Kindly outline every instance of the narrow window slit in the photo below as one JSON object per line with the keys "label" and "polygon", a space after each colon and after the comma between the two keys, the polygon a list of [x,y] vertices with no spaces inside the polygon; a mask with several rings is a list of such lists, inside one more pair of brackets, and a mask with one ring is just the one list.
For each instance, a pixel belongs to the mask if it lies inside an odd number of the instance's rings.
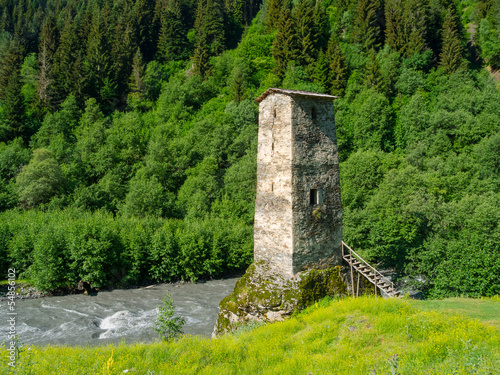
{"label": "narrow window slit", "polygon": [[311,116],[312,120],[316,120],[317,116],[316,108],[314,107],[312,107],[311,112]]}
{"label": "narrow window slit", "polygon": [[317,205],[318,203],[318,189],[311,189],[310,192],[310,205]]}

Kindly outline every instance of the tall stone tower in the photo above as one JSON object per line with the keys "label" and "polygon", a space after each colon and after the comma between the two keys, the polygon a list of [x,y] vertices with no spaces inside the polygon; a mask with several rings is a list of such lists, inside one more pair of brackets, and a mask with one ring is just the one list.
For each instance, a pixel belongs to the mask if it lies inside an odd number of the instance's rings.
{"label": "tall stone tower", "polygon": [[310,92],[270,88],[255,100],[260,103],[259,114],[257,169],[257,188],[254,230],[254,261],[265,260],[276,271],[291,277],[298,272],[312,268],[321,268],[341,264],[342,219],[339,174],[339,166],[333,104],[334,96]]}

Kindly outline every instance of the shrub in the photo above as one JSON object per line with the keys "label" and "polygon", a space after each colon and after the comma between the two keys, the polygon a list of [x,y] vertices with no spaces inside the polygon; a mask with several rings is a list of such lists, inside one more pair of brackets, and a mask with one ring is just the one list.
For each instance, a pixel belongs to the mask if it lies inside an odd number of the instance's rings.
{"label": "shrub", "polygon": [[185,319],[181,317],[173,317],[175,310],[173,303],[173,300],[170,294],[167,292],[162,299],[162,304],[158,308],[158,316],[155,322],[154,326],[154,330],[158,332],[161,339],[167,341],[172,340],[179,336],[182,332],[182,327],[185,323]]}

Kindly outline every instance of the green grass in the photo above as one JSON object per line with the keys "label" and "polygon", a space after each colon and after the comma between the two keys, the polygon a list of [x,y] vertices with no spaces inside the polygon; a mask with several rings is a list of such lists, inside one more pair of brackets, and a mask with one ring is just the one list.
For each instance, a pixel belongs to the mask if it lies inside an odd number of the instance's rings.
{"label": "green grass", "polygon": [[477,299],[467,298],[451,298],[440,300],[433,300],[413,301],[412,305],[420,309],[430,311],[430,310],[439,312],[448,316],[452,316],[457,314],[479,320],[485,324],[495,327],[500,330],[500,298],[496,297],[492,298]]}
{"label": "green grass", "polygon": [[[22,353],[17,369],[18,374],[34,373],[40,375],[51,374],[122,374],[125,369],[132,374],[281,374],[365,374],[419,374],[500,374],[500,331],[468,317],[417,308],[413,301],[364,297],[356,299],[345,299],[337,301],[324,301],[287,321],[258,327],[252,330],[244,330],[213,340],[203,338],[186,336],[175,342],[166,342],[98,347],[35,347]],[[7,368],[4,360],[0,365],[0,373],[5,372]],[[500,305],[500,301],[490,301],[494,304]]]}

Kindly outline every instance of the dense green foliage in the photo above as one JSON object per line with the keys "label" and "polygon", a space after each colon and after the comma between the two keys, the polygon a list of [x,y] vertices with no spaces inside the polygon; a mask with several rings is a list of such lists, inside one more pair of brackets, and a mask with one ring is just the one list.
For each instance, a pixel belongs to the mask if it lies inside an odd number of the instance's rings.
{"label": "dense green foliage", "polygon": [[195,280],[201,277],[215,276],[229,270],[243,269],[251,261],[251,228],[243,222],[223,218],[192,220],[146,218],[116,217],[104,211],[86,212],[80,209],[51,210],[49,214],[34,210],[23,213],[11,211],[2,214],[0,224],[0,250],[8,256],[2,258],[3,266],[23,270],[25,275],[34,279],[39,287],[49,290],[67,283],[75,285],[81,280],[91,281],[94,286],[136,284],[143,280],[168,281],[179,279]]}
{"label": "dense green foliage", "polygon": [[[355,299],[324,300],[286,321],[260,326],[255,323],[213,340],[201,337],[185,336],[170,342],[122,344],[96,347],[87,346],[71,347],[52,346],[23,348],[12,372],[7,369],[7,361],[0,362],[1,373],[50,375],[63,373],[70,375],[139,373],[152,375],[167,374],[177,375],[200,374],[206,375],[231,374],[409,374],[413,375],[450,374],[464,375],[473,374],[500,375],[500,330],[488,325],[487,319],[472,319],[461,313],[463,306],[477,305],[477,300],[460,299],[460,308],[440,313],[434,310],[422,311],[418,306],[428,310],[428,301],[421,301],[415,309],[414,302],[402,300],[363,297]],[[484,310],[498,310],[500,305],[498,301],[481,301]]]}
{"label": "dense green foliage", "polygon": [[342,96],[335,102],[346,241],[373,262],[396,270],[435,296],[458,295],[491,295],[500,293],[500,216],[496,213],[500,200],[500,93],[493,77],[500,64],[500,4],[493,0],[351,0],[296,1],[146,0],[101,1],[52,0],[45,2],[0,0],[0,211],[0,267],[11,265],[46,289],[83,280],[97,285],[134,283],[144,280],[195,279],[243,269],[251,262],[257,122],[257,105],[251,100],[270,86],[326,92]]}

